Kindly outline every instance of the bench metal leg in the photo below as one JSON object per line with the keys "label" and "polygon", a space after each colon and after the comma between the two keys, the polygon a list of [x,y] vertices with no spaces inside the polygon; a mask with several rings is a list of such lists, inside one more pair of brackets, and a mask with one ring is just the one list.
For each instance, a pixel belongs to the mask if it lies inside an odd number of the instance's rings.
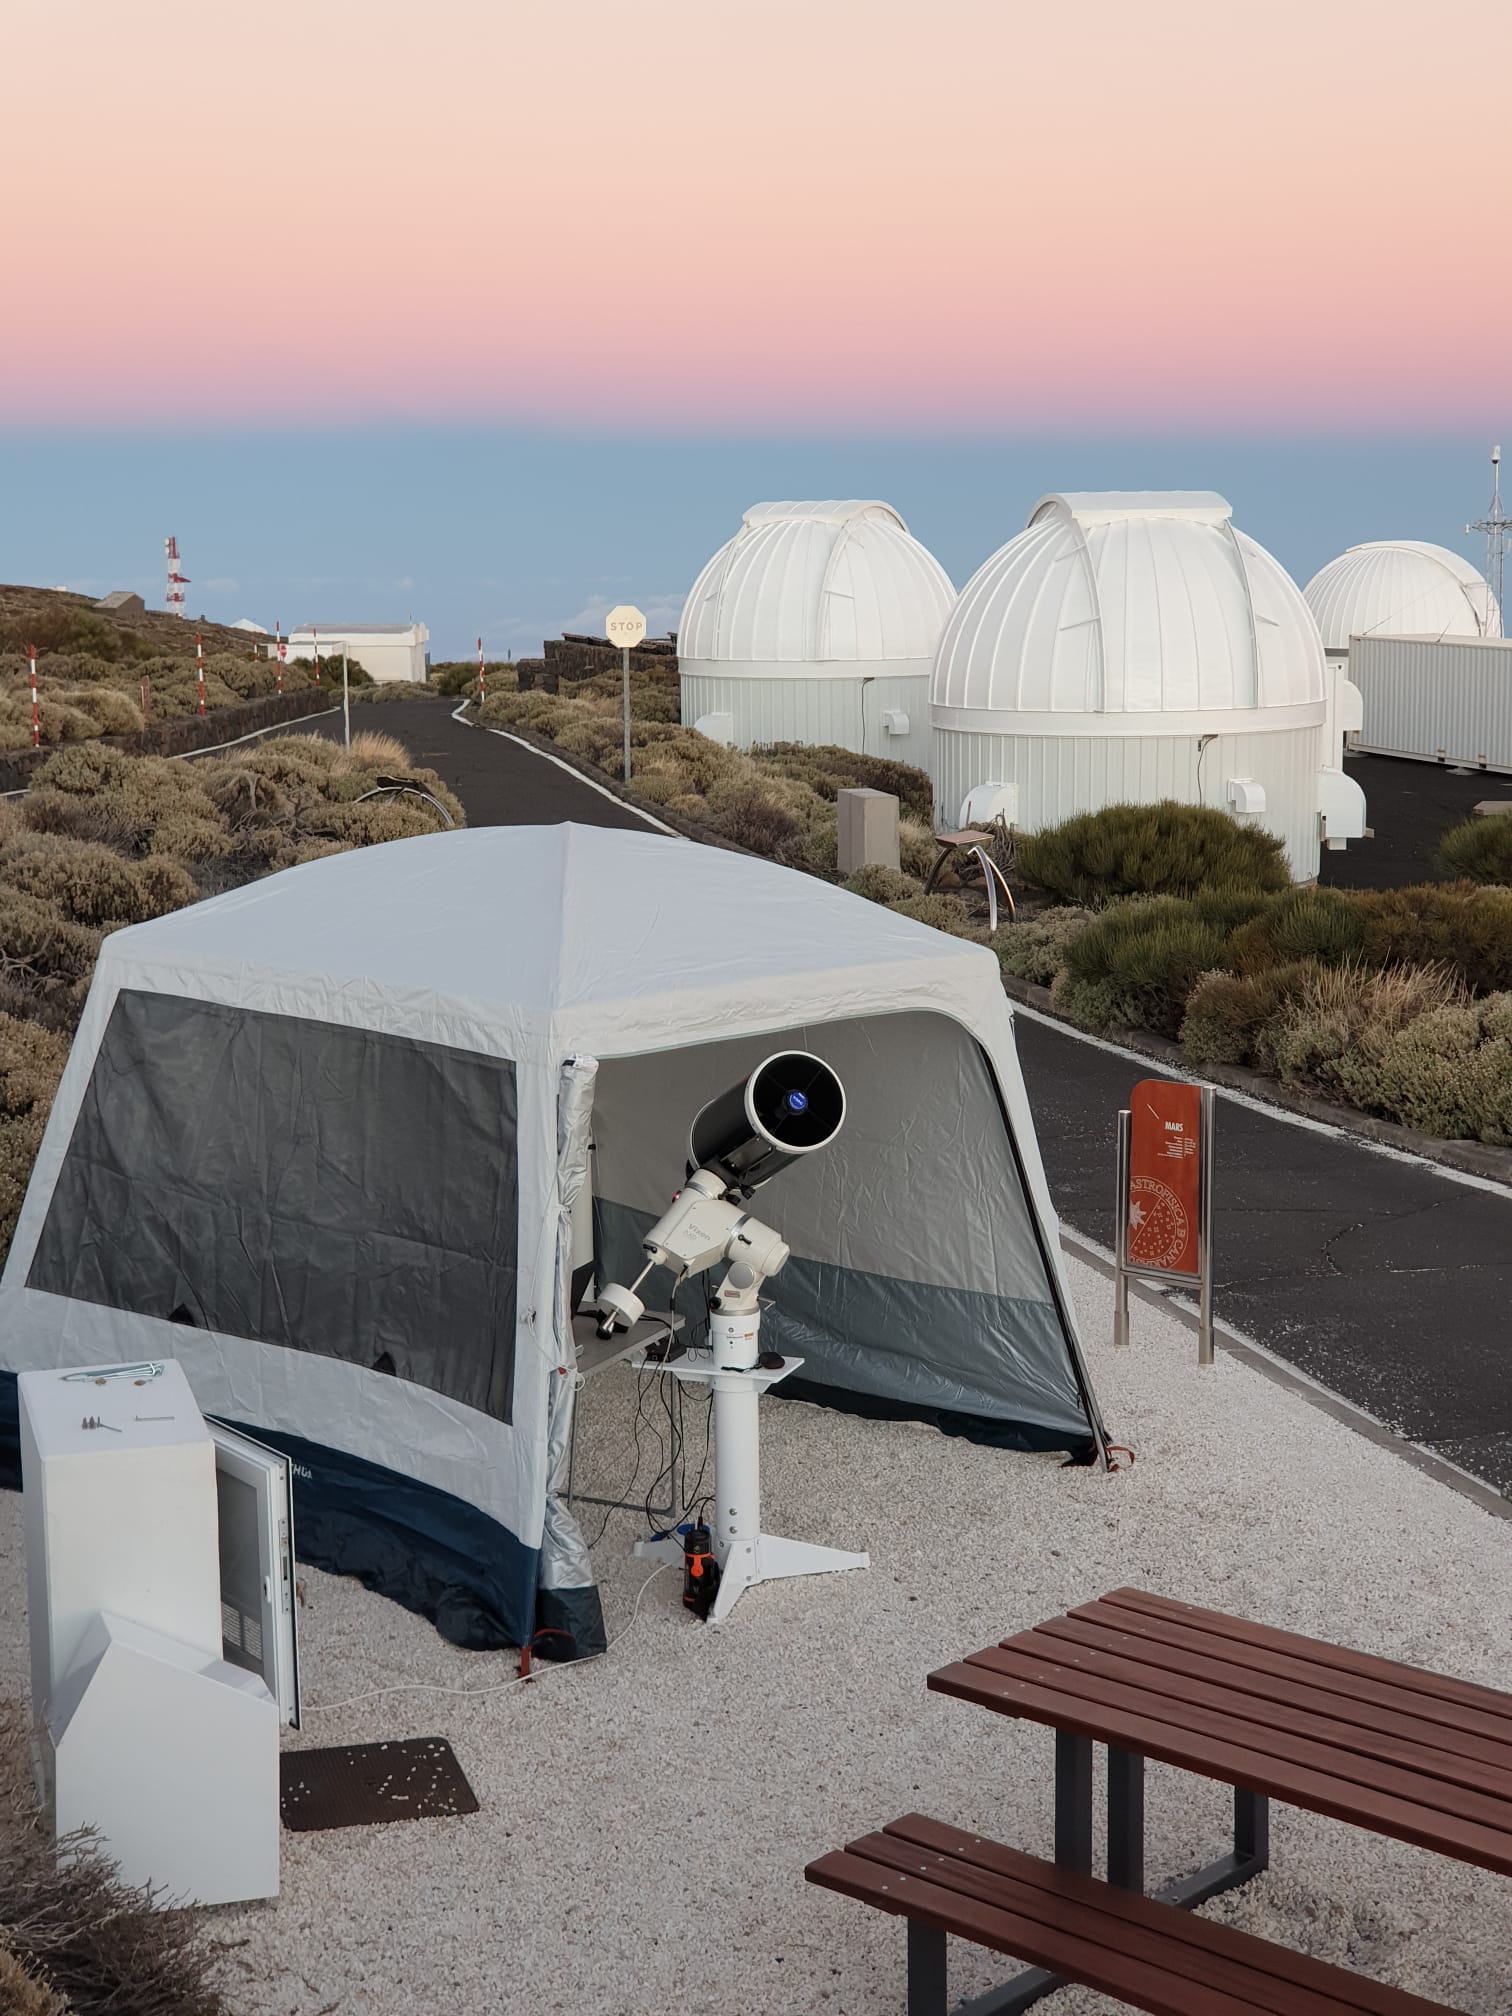
{"label": "bench metal leg", "polygon": [[1234,1850],[1191,1875],[1168,1884],[1155,1893],[1157,1900],[1190,1908],[1253,1879],[1269,1866],[1269,1800],[1264,1796],[1239,1787],[1234,1790]]}
{"label": "bench metal leg", "polygon": [[910,1920],[907,1925],[907,2016],[947,2016],[948,2005],[946,1959],[946,1935],[942,1930]]}
{"label": "bench metal leg", "polygon": [[[1093,1742],[1062,1730],[1055,1732],[1055,1862],[1080,1874],[1091,1874],[1093,1845]],[[958,2005],[954,2016],[1015,2016],[1065,1984],[1060,1977],[1041,1968],[1025,1969],[1004,1984]]]}

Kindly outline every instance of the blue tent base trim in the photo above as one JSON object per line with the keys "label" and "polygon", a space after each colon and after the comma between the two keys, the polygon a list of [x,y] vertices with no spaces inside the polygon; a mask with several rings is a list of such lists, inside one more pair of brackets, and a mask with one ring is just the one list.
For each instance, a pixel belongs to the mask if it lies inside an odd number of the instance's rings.
{"label": "blue tent base trim", "polygon": [[769,1390],[776,1397],[802,1401],[869,1419],[889,1421],[917,1421],[980,1445],[1024,1453],[1066,1452],[1071,1464],[1079,1466],[1095,1464],[1099,1453],[1097,1441],[1090,1433],[1081,1436],[1032,1424],[907,1403],[896,1399],[837,1388],[796,1376],[778,1382]]}
{"label": "blue tent base trim", "polygon": [[593,1585],[559,1589],[542,1588],[537,1592],[536,1627],[531,1649],[535,1657],[555,1663],[567,1663],[602,1655],[608,1648],[599,1590]]}

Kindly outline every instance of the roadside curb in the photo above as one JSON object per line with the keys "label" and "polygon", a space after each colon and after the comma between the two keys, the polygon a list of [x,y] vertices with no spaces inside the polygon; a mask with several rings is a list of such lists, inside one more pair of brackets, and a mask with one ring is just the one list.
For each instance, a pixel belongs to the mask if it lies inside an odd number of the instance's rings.
{"label": "roadside curb", "polygon": [[[1439,1454],[1396,1433],[1372,1415],[1305,1374],[1251,1338],[1215,1320],[1212,1333],[1219,1349],[1342,1424],[1369,1442],[1393,1454],[1494,1517],[1512,1521],[1512,1498]],[[1129,1277],[1130,1296],[1167,1313],[1196,1335],[1200,1325],[1197,1311],[1184,1303],[1178,1293]],[[1105,1249],[1061,1223],[1060,1236],[1063,1249],[1071,1256],[1111,1280],[1115,1263]],[[1201,1376],[1203,1369],[1193,1364],[1194,1375]]]}
{"label": "roadside curb", "polygon": [[[1178,1044],[1144,1030],[1117,1028],[1105,1032],[1105,1039],[1171,1068],[1190,1081],[1236,1091],[1257,1102],[1417,1158],[1512,1189],[1512,1150],[1485,1143],[1430,1137],[1396,1123],[1378,1119],[1288,1087],[1264,1073],[1237,1066],[1209,1066],[1198,1071],[1184,1057]],[[1089,1034],[1054,1010],[1049,989],[1004,973],[1003,985],[1010,998],[1052,1021],[1072,1036],[1085,1037]]]}

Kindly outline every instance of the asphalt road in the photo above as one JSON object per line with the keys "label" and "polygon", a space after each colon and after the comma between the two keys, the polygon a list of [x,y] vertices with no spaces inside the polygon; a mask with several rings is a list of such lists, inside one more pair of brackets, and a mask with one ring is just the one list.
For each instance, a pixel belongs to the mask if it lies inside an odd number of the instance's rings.
{"label": "asphalt road", "polygon": [[[1254,1110],[1220,1094],[1216,1123],[1215,1314],[1410,1439],[1430,1447],[1507,1492],[1512,1492],[1512,1195],[1473,1187],[1427,1164],[1385,1155],[1351,1138]],[[1015,1016],[1019,1053],[1053,1197],[1065,1222],[1105,1247],[1112,1248],[1116,1115],[1139,1078],[1160,1073],[1020,1012]]]}
{"label": "asphalt road", "polygon": [[[420,699],[387,703],[363,703],[351,710],[352,730],[375,729],[398,737],[417,763],[434,770],[461,801],[472,825],[577,823],[640,831],[648,830],[645,822],[627,807],[527,747],[499,735],[479,731],[451,719],[456,702],[448,699]],[[310,730],[339,742],[344,729],[340,712],[310,722]]]}
{"label": "asphalt road", "polygon": [[[1478,1188],[1426,1164],[1383,1154],[1361,1142],[1219,1097],[1215,1207],[1216,1315],[1387,1425],[1512,1495],[1512,1194]],[[1068,1226],[1111,1248],[1115,1117],[1137,1079],[1156,1072],[1021,1012],[1016,1017],[1019,1054],[1054,1201]],[[360,724],[393,733],[456,792],[473,824],[580,822],[641,829],[636,815],[532,750],[451,721],[452,701],[363,705]],[[1412,775],[1389,780],[1397,802],[1419,805],[1414,843],[1405,815],[1398,823],[1404,849],[1436,837],[1456,814],[1441,815],[1448,796],[1472,784],[1475,796],[1492,795],[1488,783],[1389,759],[1359,759]],[[340,737],[340,716],[312,725]]]}
{"label": "asphalt road", "polygon": [[1347,772],[1364,790],[1372,838],[1355,841],[1339,851],[1323,850],[1319,882],[1334,887],[1389,888],[1442,879],[1436,860],[1437,846],[1445,831],[1471,817],[1478,801],[1512,800],[1512,776],[1480,771],[1467,771],[1409,759],[1365,755],[1346,758]]}

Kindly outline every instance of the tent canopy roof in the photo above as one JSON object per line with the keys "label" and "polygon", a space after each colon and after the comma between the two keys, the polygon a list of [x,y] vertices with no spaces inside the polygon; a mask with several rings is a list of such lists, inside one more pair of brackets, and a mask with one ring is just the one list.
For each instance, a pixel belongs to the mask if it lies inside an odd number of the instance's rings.
{"label": "tent canopy roof", "polygon": [[174,988],[175,976],[194,969],[309,977],[334,996],[347,983],[526,1016],[536,1029],[565,1016],[577,1026],[562,1033],[610,1053],[642,1047],[648,1027],[674,1043],[802,1019],[934,1006],[970,1024],[1001,994],[996,959],[984,948],[946,935],[792,869],[679,839],[567,824],[486,828],[415,838],[331,856],[109,936],[100,963],[119,968],[120,984]]}

